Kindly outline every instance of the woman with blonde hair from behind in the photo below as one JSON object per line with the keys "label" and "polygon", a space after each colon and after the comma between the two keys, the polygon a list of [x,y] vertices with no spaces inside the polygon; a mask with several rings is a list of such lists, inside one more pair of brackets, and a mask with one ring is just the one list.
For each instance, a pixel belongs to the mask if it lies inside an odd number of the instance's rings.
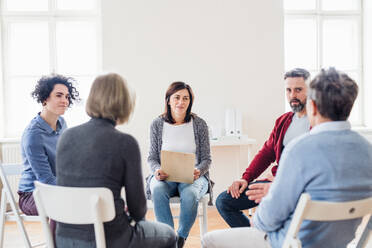
{"label": "woman with blonde hair from behind", "polygon": [[[115,218],[111,221],[104,224],[107,247],[160,247],[176,247],[176,236],[173,230],[165,224],[146,221],[144,220],[147,209],[143,185],[140,152],[138,144],[135,138],[128,134],[121,132],[114,127],[127,122],[134,108],[134,99],[129,90],[125,81],[120,75],[112,73],[97,77],[94,81],[86,105],[86,112],[92,119],[77,127],[67,129],[60,139],[57,148],[57,185],[79,187],[107,187],[113,192],[116,212]],[[73,247],[95,247],[95,241],[93,225],[72,225],[57,223],[57,229],[56,240],[57,246],[66,248]],[[126,202],[122,199],[120,193],[123,186],[125,188]],[[128,212],[124,210],[127,205]],[[136,224],[131,224],[132,219]]]}

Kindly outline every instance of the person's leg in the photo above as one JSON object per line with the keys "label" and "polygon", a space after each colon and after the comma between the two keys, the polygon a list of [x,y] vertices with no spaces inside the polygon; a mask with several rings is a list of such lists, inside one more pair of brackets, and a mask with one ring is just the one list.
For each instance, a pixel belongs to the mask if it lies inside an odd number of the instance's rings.
{"label": "person's leg", "polygon": [[57,234],[55,244],[56,242],[56,247],[71,248],[87,248],[96,247],[96,243],[95,240],[88,241],[86,240],[81,240],[74,238],[72,238],[62,237],[58,235]]}
{"label": "person's leg", "polygon": [[249,200],[245,194],[246,190],[245,190],[238,199],[232,197],[231,194],[228,194],[227,191],[222,192],[216,199],[216,207],[218,211],[223,218],[230,227],[250,227],[250,222],[248,218],[242,211],[248,209],[252,208],[259,205],[253,201]]}
{"label": "person's leg", "polygon": [[38,214],[37,209],[33,196],[32,192],[20,192],[20,191],[18,192],[19,198],[19,206],[22,212],[26,215],[37,216]]}
{"label": "person's leg", "polygon": [[180,196],[181,203],[180,208],[180,212],[179,227],[177,232],[179,237],[186,239],[188,236],[191,228],[195,221],[197,215],[198,207],[198,203],[201,198],[205,195],[208,189],[208,180],[203,176],[196,180],[195,180],[193,184],[188,184],[182,183],[178,185],[178,188]]}
{"label": "person's leg", "polygon": [[152,199],[154,206],[154,210],[157,221],[167,224],[173,228],[174,228],[174,224],[172,215],[169,202],[170,197],[176,195],[177,191],[177,183],[164,181],[158,181],[154,176],[151,180],[150,185]]}
{"label": "person's leg", "polygon": [[236,228],[220,230],[209,232],[203,236],[202,241],[202,248],[227,248],[229,247],[234,248],[270,248],[269,242],[266,238],[266,233],[262,232],[255,228],[245,227],[243,228]]}
{"label": "person's leg", "polygon": [[[226,222],[230,227],[249,227],[250,223],[248,217],[241,210],[246,210],[257,206],[258,204],[253,201],[248,199],[249,198],[245,195],[247,188],[240,196],[238,199],[232,198],[230,194],[227,193],[227,191],[222,192],[216,199],[216,207],[220,214]],[[249,183],[249,185],[257,183],[268,183],[272,181],[266,180],[259,180],[254,182]]]}
{"label": "person's leg", "polygon": [[176,234],[172,228],[168,225],[161,223],[157,222],[145,221],[144,220],[136,223],[136,224],[133,228],[133,237],[128,247],[131,248],[140,248],[144,247],[159,248],[177,248],[177,238]]}
{"label": "person's leg", "polygon": [[52,220],[53,219],[48,219],[50,220],[49,223],[50,228],[53,236],[54,244],[56,241],[56,225],[57,225],[56,221]]}
{"label": "person's leg", "polygon": [[[33,192],[22,192],[18,191],[19,199],[19,206],[22,212],[27,215],[33,216],[37,216],[38,214],[37,208],[33,196]],[[54,241],[55,242],[56,227],[56,223],[54,220],[50,219],[50,229],[51,229]]]}

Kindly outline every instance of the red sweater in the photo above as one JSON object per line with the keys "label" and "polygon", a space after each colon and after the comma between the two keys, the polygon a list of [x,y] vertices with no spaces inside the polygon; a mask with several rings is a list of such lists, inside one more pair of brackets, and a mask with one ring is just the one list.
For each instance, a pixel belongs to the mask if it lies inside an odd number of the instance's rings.
{"label": "red sweater", "polygon": [[[278,164],[279,162],[283,147],[283,140],[286,132],[292,121],[294,114],[293,112],[287,112],[279,117],[276,121],[273,129],[268,140],[264,144],[262,148],[254,158],[244,173],[243,172],[242,178],[250,182],[260,176],[274,161]],[[278,165],[277,165],[275,165],[272,169],[273,176],[275,177]]]}

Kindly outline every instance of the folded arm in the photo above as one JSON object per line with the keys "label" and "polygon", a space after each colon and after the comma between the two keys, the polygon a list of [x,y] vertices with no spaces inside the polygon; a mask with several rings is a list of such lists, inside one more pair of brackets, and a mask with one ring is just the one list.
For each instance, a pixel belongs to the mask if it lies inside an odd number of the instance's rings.
{"label": "folded arm", "polygon": [[47,184],[56,185],[56,178],[52,171],[51,165],[49,161],[49,158],[43,145],[43,143],[40,139],[40,137],[33,137],[37,134],[31,136],[27,139],[23,145],[24,151],[33,173],[35,174],[37,180],[43,183]]}

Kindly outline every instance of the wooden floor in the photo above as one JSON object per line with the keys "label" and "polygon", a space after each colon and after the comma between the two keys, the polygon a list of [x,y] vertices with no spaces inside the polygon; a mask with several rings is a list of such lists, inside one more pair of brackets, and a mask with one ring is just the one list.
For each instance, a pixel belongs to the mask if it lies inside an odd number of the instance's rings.
{"label": "wooden floor", "polygon": [[[16,224],[13,222],[9,222],[5,224],[4,247],[7,248],[17,248],[24,247],[23,241],[17,228]],[[208,207],[208,231],[216,230],[221,229],[228,228],[227,224],[223,220],[218,213],[215,207]],[[197,218],[184,247],[187,248],[201,248],[199,229],[199,222]],[[26,228],[32,242],[44,242],[44,237],[42,232],[41,223],[26,223]],[[151,208],[146,215],[147,220],[155,220],[153,211]],[[347,248],[354,248],[355,246],[354,242],[351,242]],[[179,209],[173,209],[172,212],[177,215]],[[175,221],[176,229],[178,224],[176,219]],[[357,235],[360,234],[357,230]],[[364,224],[367,222],[363,220]]]}
{"label": "wooden floor", "polygon": [[[24,247],[23,241],[17,228],[16,224],[13,222],[7,222],[5,226],[4,247],[9,248],[17,248]],[[223,220],[219,215],[215,207],[208,207],[208,231],[226,228],[228,228],[227,224]],[[184,247],[187,248],[200,248],[201,246],[200,242],[199,225],[199,220],[197,219],[192,229]],[[26,223],[26,228],[32,242],[43,242],[44,238],[42,231],[41,224],[36,222],[31,223]],[[153,211],[154,210],[150,209],[147,214],[146,218],[149,220],[155,220]],[[177,215],[178,209],[173,209],[172,212]],[[178,224],[177,220],[175,220],[176,230]]]}

